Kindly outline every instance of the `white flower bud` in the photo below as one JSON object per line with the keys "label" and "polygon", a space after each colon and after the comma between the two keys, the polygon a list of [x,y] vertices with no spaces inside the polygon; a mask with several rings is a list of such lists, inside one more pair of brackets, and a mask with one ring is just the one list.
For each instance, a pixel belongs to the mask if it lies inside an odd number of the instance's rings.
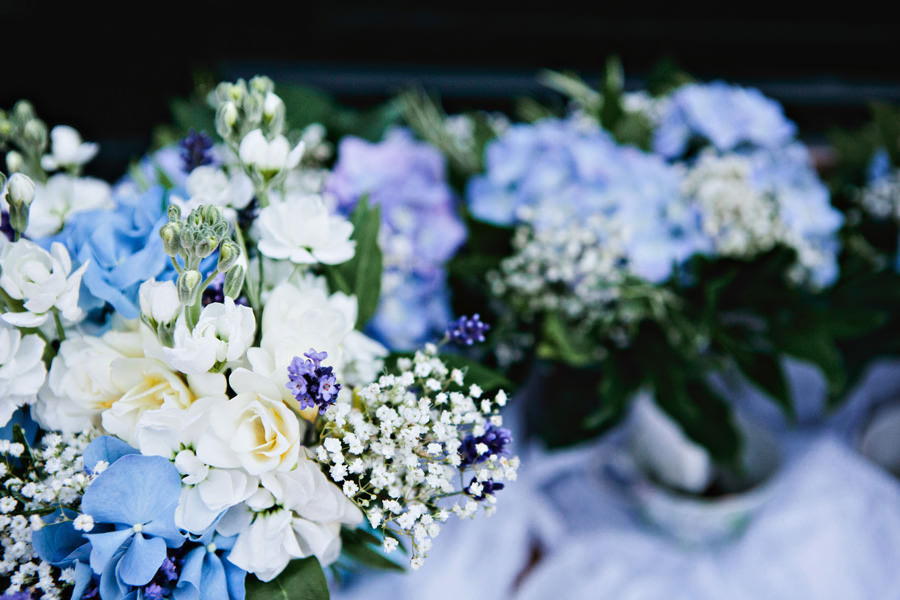
{"label": "white flower bud", "polygon": [[7,184],[6,197],[9,204],[17,207],[30,206],[34,198],[35,192],[35,185],[33,180],[26,175],[17,172],[12,174]]}
{"label": "white flower bud", "polygon": [[139,300],[142,313],[156,323],[169,323],[176,319],[181,309],[177,290],[175,284],[171,281],[158,282],[154,280],[148,280],[141,285],[139,291]]}
{"label": "white flower bud", "polygon": [[24,159],[20,153],[16,151],[9,151],[6,156],[6,162],[9,173],[14,173],[20,171],[24,163]]}

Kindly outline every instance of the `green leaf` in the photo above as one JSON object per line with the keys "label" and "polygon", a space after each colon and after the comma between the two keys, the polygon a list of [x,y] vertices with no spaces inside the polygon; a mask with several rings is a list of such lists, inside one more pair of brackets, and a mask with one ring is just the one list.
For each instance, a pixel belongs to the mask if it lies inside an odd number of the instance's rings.
{"label": "green leaf", "polygon": [[450,369],[457,368],[464,371],[467,384],[476,384],[486,392],[492,392],[500,389],[511,390],[513,383],[499,372],[493,370],[474,360],[464,356],[455,354],[440,354],[440,358]]}
{"label": "green leaf", "polygon": [[356,249],[354,257],[349,261],[340,265],[326,265],[324,271],[332,291],[339,291],[356,296],[358,305],[357,328],[362,330],[374,314],[380,297],[383,262],[382,252],[378,240],[378,236],[381,223],[380,206],[370,206],[366,195],[359,200],[350,217],[354,229],[351,239],[356,240]]}
{"label": "green leaf", "polygon": [[752,351],[736,352],[732,355],[738,367],[745,376],[764,391],[778,406],[789,419],[794,420],[796,416],[788,385],[780,362],[774,354]]}
{"label": "green leaf", "polygon": [[546,315],[542,324],[542,339],[537,349],[538,356],[544,359],[561,361],[576,367],[581,367],[596,362],[595,348],[588,340],[580,340],[573,333],[559,314],[554,312]]}
{"label": "green leaf", "polygon": [[403,572],[407,571],[404,567],[389,559],[373,547],[380,545],[380,540],[370,533],[360,529],[354,530],[344,528],[341,533],[342,541],[342,552],[360,564],[376,569]]}
{"label": "green leaf", "polygon": [[285,569],[275,580],[264,583],[252,576],[247,578],[246,587],[246,600],[329,600],[330,594],[327,582],[322,567],[315,557],[292,560]]}

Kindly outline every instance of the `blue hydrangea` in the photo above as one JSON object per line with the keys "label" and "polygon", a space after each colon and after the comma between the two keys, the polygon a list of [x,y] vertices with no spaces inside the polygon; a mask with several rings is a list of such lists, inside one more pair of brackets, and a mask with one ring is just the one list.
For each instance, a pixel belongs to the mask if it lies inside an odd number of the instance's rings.
{"label": "blue hydrangea", "polygon": [[158,230],[166,221],[166,200],[164,188],[154,185],[142,194],[120,194],[115,199],[117,207],[113,210],[96,210],[74,214],[60,233],[41,242],[48,247],[54,241],[60,242],[67,248],[76,266],[89,262],[82,281],[79,303],[86,311],[103,308],[108,304],[125,318],[132,319],[139,315],[138,290],[141,283],[152,278],[160,278],[164,272],[172,268],[168,257],[164,252]]}
{"label": "blue hydrangea", "polygon": [[[382,142],[372,143],[353,137],[344,138],[340,144],[338,161],[326,188],[337,200],[340,210],[348,214],[364,195],[374,204],[380,205],[382,213],[382,245],[384,252],[385,270],[381,303],[370,327],[373,334],[393,349],[408,349],[416,346],[443,329],[448,316],[445,264],[465,240],[466,230],[455,210],[453,193],[446,181],[444,159],[438,151],[427,144],[415,141],[409,132],[398,129],[388,133]],[[433,310],[433,303],[444,305],[442,310]]]}
{"label": "blue hydrangea", "polygon": [[758,90],[717,81],[704,84],[688,84],[677,89],[666,99],[654,132],[653,145],[655,152],[669,159],[679,158],[691,150],[694,143],[709,144],[721,152],[750,148],[775,149],[790,143],[795,136],[796,127],[785,115],[779,103],[765,96]]}
{"label": "blue hydrangea", "polygon": [[632,271],[651,281],[663,281],[671,275],[673,265],[709,247],[701,234],[699,214],[684,202],[679,191],[680,172],[659,157],[629,146],[620,145],[604,131],[570,120],[546,119],[535,123],[516,125],[486,147],[485,174],[472,179],[467,189],[467,200],[472,214],[477,218],[497,225],[510,226],[525,220],[538,229],[561,226],[573,222],[584,222],[594,214],[614,218],[627,231],[625,252]]}

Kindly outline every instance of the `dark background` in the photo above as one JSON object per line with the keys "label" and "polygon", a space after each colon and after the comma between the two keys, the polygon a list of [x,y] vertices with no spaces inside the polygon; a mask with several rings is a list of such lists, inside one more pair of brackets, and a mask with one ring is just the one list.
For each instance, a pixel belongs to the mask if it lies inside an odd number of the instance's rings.
{"label": "dark background", "polygon": [[854,126],[866,120],[869,100],[900,101],[900,21],[859,3],[846,7],[846,13],[829,12],[823,2],[807,12],[781,6],[778,12],[751,14],[743,4],[730,13],[680,5],[659,9],[648,3],[618,2],[616,6],[597,5],[595,10],[575,9],[573,3],[546,2],[536,5],[460,1],[440,4],[352,2],[274,4],[263,2],[55,3],[0,0],[0,46],[3,50],[0,84],[0,108],[8,108],[19,98],[29,98],[47,124],[72,123],[88,139],[102,143],[94,171],[112,178],[149,145],[152,127],[168,120],[170,99],[191,93],[194,74],[202,69],[225,79],[265,72],[275,79],[310,84],[330,92],[347,105],[363,107],[377,103],[407,85],[418,84],[440,94],[448,108],[509,109],[514,96],[547,93],[534,82],[540,68],[574,69],[590,80],[599,74],[608,55],[617,54],[624,64],[628,88],[637,88],[659,60],[668,59],[700,79],[720,78],[757,87],[784,103],[787,113],[813,138],[833,126]]}

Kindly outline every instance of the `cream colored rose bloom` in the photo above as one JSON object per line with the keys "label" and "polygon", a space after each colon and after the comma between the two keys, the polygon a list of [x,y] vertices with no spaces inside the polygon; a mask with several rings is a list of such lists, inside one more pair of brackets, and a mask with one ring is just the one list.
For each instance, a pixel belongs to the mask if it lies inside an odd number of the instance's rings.
{"label": "cream colored rose bloom", "polygon": [[196,446],[197,457],[206,464],[221,468],[242,468],[251,475],[257,475],[271,471],[289,471],[297,464],[300,450],[303,428],[297,416],[282,400],[282,394],[277,385],[268,378],[239,367],[232,373],[228,382],[237,395],[225,403],[222,407],[209,415],[209,428],[199,439]]}

